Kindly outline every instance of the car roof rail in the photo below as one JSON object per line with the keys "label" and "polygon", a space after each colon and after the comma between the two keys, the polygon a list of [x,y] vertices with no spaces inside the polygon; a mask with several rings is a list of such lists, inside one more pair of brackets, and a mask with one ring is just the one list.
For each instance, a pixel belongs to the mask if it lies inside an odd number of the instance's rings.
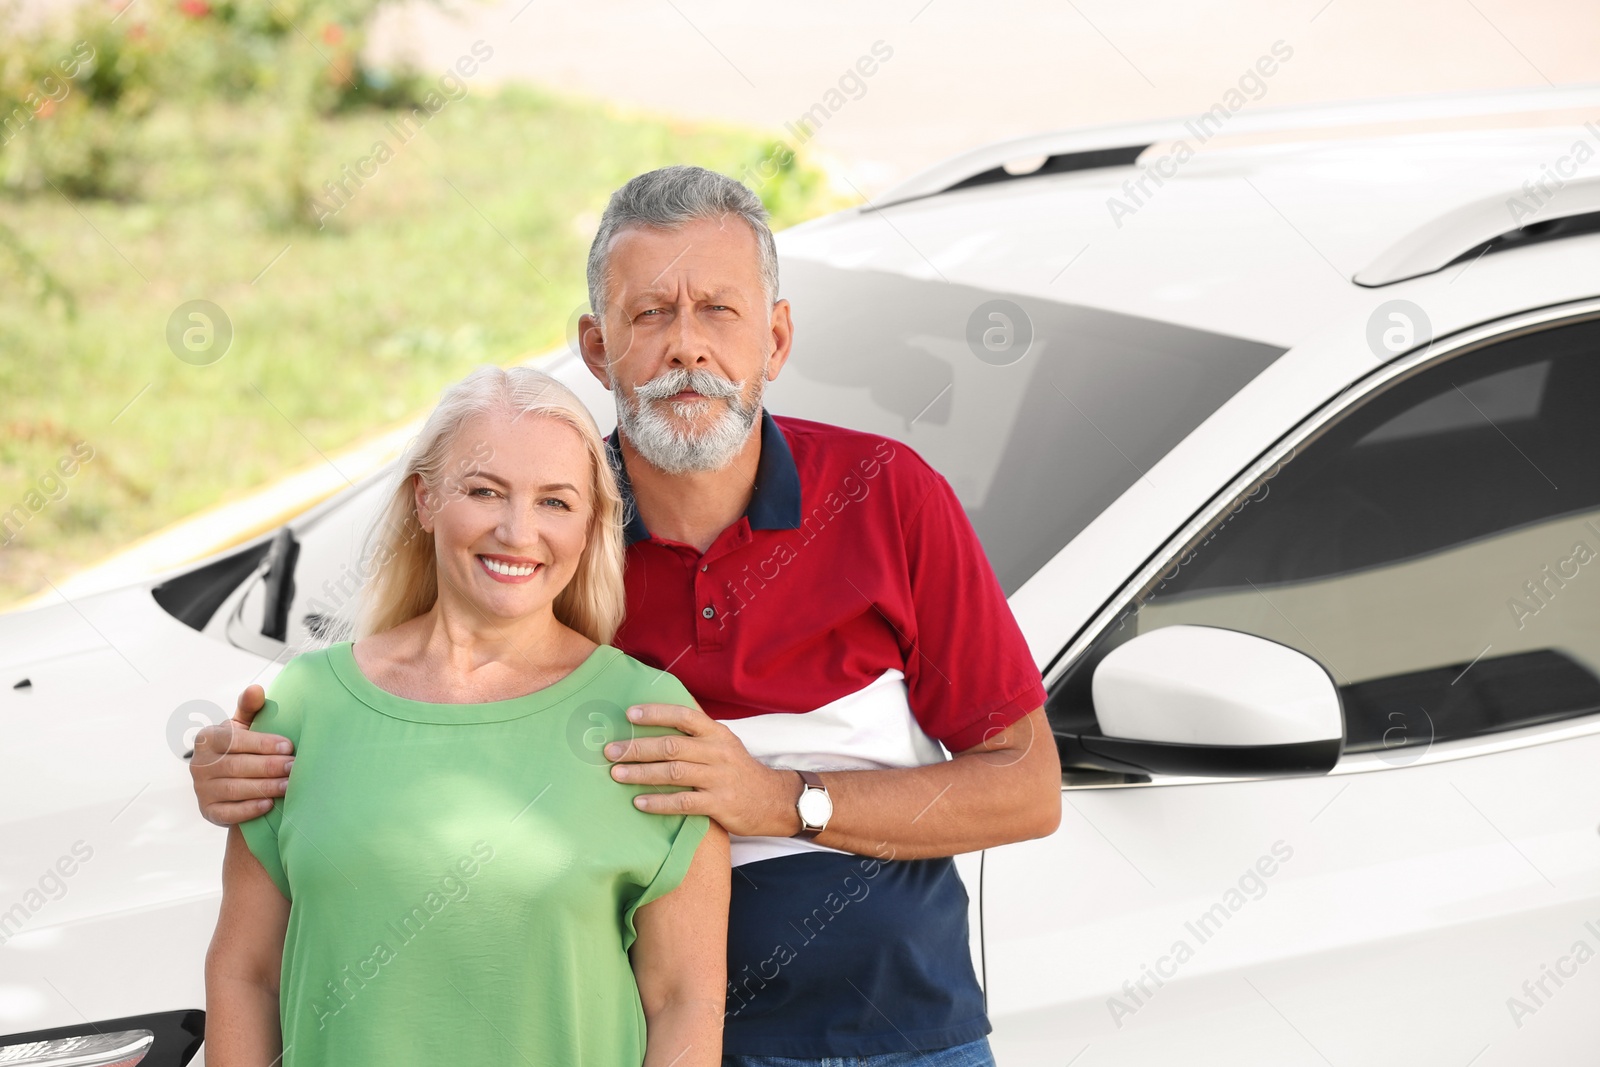
{"label": "car roof rail", "polygon": [[[1181,140],[1200,143],[1217,134],[1255,134],[1393,123],[1600,108],[1600,84],[1585,85],[1425,95],[1316,105],[1242,110],[1226,115],[1226,121],[1206,120],[1224,105],[1196,115],[1133,123],[1122,123],[1033,134],[984,145],[942,161],[893,186],[862,208],[869,211],[973,186],[1052,173],[1132,163],[1150,145]],[[1035,169],[1007,168],[1009,164],[1044,159]]]}
{"label": "car roof rail", "polygon": [[1600,176],[1567,181],[1556,189],[1529,187],[1505,191],[1466,203],[1437,216],[1399,239],[1353,277],[1354,283],[1371,289],[1432,273],[1456,262],[1533,243],[1600,232]]}
{"label": "car roof rail", "polygon": [[[1147,143],[1056,153],[1030,159],[1010,160],[960,180],[946,188],[920,195],[927,196],[983,185],[1044,175],[1133,164],[1144,151],[1151,146]],[[896,201],[903,203],[907,199],[919,199],[915,196]]]}

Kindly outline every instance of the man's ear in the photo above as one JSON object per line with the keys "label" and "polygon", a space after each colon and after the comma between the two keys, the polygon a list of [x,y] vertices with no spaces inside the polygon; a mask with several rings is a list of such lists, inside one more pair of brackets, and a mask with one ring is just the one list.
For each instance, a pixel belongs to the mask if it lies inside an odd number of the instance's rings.
{"label": "man's ear", "polygon": [[767,365],[766,377],[768,381],[776,380],[791,351],[793,336],[793,328],[790,304],[786,299],[780,299],[774,303],[770,318],[771,322],[771,338],[773,346]]}
{"label": "man's ear", "polygon": [[577,332],[578,347],[585,365],[607,390],[612,389],[610,367],[617,357],[609,353],[600,320],[591,312],[579,317]]}

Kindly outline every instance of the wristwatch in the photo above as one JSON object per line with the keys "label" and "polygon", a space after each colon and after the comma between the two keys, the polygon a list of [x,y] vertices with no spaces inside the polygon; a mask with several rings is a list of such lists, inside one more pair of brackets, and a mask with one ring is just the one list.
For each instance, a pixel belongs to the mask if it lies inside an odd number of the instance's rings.
{"label": "wristwatch", "polygon": [[813,839],[824,831],[833,813],[831,798],[819,775],[810,771],[798,770],[803,786],[796,805],[802,828],[792,836]]}

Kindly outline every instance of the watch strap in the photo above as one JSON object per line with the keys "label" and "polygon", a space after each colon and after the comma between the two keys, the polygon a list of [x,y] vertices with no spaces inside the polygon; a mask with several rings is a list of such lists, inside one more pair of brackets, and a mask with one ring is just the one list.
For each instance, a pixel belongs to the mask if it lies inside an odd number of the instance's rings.
{"label": "watch strap", "polygon": [[[814,772],[803,770],[797,770],[803,784],[801,796],[808,790],[815,789],[827,794],[827,789],[819,775]],[[793,836],[809,840],[817,837],[826,827],[813,827],[806,824],[802,814],[800,830]],[[798,798],[797,800],[797,815],[798,813]]]}

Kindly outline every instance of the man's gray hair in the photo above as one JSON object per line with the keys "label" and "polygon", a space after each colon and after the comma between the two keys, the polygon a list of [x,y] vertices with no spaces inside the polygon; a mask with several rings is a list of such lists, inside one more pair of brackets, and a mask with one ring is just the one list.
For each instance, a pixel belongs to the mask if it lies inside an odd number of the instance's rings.
{"label": "man's gray hair", "polygon": [[603,318],[607,299],[607,264],[612,238],[629,225],[675,230],[693,221],[735,216],[749,225],[757,240],[762,288],[769,307],[778,299],[778,261],[768,213],[756,194],[736,180],[701,167],[676,164],[639,174],[613,193],[602,216],[587,259],[587,281],[592,313]]}

